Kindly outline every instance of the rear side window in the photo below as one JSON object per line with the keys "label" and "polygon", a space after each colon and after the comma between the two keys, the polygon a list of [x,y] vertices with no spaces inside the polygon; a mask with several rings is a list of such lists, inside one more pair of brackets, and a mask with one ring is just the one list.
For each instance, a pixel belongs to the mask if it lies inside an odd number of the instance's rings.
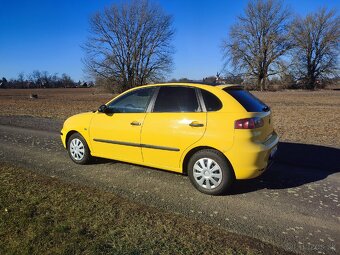
{"label": "rear side window", "polygon": [[153,112],[200,112],[201,110],[200,106],[199,106],[196,94],[195,89],[187,87],[160,87],[160,88],[154,107]]}
{"label": "rear side window", "polygon": [[221,109],[222,108],[222,104],[218,97],[217,97],[213,94],[205,90],[201,90],[201,92],[204,102],[205,106],[207,111],[217,111]]}
{"label": "rear side window", "polygon": [[248,112],[265,112],[270,110],[268,106],[249,92],[245,90],[241,89],[231,89],[225,88],[224,91],[225,91],[238,101]]}

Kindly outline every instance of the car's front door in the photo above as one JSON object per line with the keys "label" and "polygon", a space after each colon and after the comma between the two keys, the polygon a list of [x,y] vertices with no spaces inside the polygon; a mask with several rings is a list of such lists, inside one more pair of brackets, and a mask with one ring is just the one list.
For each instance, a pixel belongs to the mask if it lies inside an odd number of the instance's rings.
{"label": "car's front door", "polygon": [[143,159],[145,164],[156,167],[177,171],[181,172],[181,167],[179,163],[182,155],[185,150],[199,140],[204,134],[206,127],[206,112],[202,112],[197,96],[195,88],[179,86],[161,86],[158,93],[152,112],[146,114],[145,120],[142,128],[141,139]]}
{"label": "car's front door", "polygon": [[96,112],[90,124],[90,131],[92,155],[96,156],[125,161],[136,163],[142,163],[142,157],[140,143],[140,136],[141,128],[143,124],[146,110],[156,88],[142,88],[130,92],[115,99],[106,106],[108,110],[104,113]]}

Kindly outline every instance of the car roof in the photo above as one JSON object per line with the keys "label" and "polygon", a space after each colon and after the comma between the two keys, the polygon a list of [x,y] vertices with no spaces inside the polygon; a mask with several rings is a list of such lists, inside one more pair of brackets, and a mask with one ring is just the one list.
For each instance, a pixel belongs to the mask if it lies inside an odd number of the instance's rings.
{"label": "car roof", "polygon": [[173,83],[165,83],[151,84],[142,86],[142,87],[165,86],[187,86],[201,88],[205,89],[203,88],[209,89],[213,87],[221,89],[227,88],[231,88],[236,87],[234,88],[239,88],[242,86],[235,84],[230,84],[214,85],[202,83],[185,83],[175,82]]}
{"label": "car roof", "polygon": [[130,92],[131,91],[140,89],[145,88],[159,87],[168,86],[177,86],[190,87],[203,89],[208,91],[212,93],[220,98],[221,101],[223,97],[228,97],[232,98],[229,103],[229,108],[222,107],[222,109],[226,109],[230,111],[231,108],[233,112],[235,109],[239,109],[240,111],[244,111],[244,109],[242,105],[235,99],[223,91],[227,88],[234,89],[243,89],[243,86],[239,85],[229,84],[217,85],[213,85],[198,83],[184,83],[174,82],[172,83],[164,83],[152,84],[144,85],[132,88],[115,97],[110,101],[108,103],[125,94]]}

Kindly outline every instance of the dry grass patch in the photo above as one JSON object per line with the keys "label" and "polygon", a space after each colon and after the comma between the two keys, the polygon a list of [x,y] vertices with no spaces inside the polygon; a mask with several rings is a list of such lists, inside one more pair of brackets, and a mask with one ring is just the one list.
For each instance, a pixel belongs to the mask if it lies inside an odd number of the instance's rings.
{"label": "dry grass patch", "polygon": [[256,240],[230,233],[212,226],[189,220],[182,216],[162,212],[127,200],[110,193],[91,188],[68,183],[64,183],[56,179],[35,174],[26,170],[2,164],[0,170],[0,254],[210,254],[285,254],[287,252]]}

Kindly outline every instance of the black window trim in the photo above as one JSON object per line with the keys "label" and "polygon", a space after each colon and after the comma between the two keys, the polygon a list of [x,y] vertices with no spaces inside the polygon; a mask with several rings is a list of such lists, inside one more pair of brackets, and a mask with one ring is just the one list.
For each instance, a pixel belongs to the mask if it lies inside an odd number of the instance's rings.
{"label": "black window trim", "polygon": [[[150,99],[150,104],[148,108],[147,109],[147,113],[156,113],[154,112],[153,112],[156,100],[158,96],[159,92],[162,87],[171,87],[186,88],[190,88],[195,90],[196,98],[198,104],[201,109],[201,111],[197,112],[185,112],[188,113],[199,113],[206,112],[204,103],[203,105],[201,101],[201,96],[198,88],[191,86],[172,85],[167,85],[165,86],[160,86],[155,88],[157,88],[151,100]],[[158,113],[182,113],[180,112],[155,112]]]}

